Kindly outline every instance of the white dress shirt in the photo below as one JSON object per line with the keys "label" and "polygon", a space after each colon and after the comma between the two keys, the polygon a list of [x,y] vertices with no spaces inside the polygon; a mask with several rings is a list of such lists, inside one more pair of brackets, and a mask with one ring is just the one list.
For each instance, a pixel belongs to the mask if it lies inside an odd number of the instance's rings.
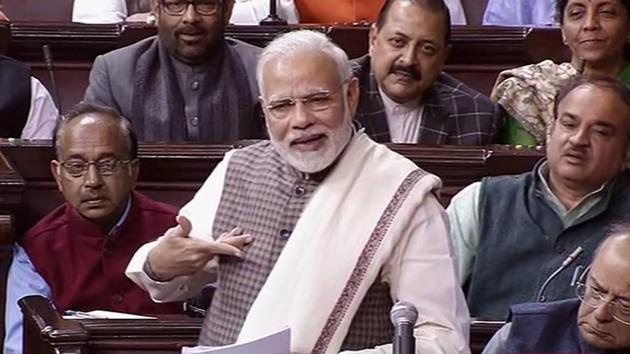
{"label": "white dress shirt", "polygon": [[424,106],[420,104],[420,99],[400,104],[393,101],[378,88],[384,104],[391,140],[394,143],[417,143],[423,115]]}
{"label": "white dress shirt", "polygon": [[[74,0],[72,20],[74,22],[98,24],[123,22],[129,16],[125,0]],[[269,0],[235,0],[235,2],[230,19],[230,24],[243,25],[258,25],[260,21],[268,16],[269,12]],[[298,12],[293,0],[277,0],[278,15],[291,24],[299,23]]]}
{"label": "white dress shirt", "polygon": [[50,94],[41,82],[36,77],[31,77],[31,96],[30,109],[27,120],[20,137],[22,139],[51,139],[59,114],[58,110]]}

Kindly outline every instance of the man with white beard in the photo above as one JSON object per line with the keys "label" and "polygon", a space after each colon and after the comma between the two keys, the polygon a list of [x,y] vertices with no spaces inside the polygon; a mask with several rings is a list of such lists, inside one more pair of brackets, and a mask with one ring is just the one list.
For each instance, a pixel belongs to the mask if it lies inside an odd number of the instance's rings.
{"label": "man with white beard", "polygon": [[188,298],[218,275],[217,288],[199,339],[199,344],[217,346],[255,339],[285,326],[291,327],[291,352],[296,353],[336,353],[347,350],[378,353],[391,353],[393,328],[389,320],[389,312],[394,301],[407,301],[415,305],[420,315],[414,330],[419,353],[468,353],[468,311],[458,284],[448,237],[446,216],[435,195],[441,184],[438,178],[420,169],[412,162],[369,139],[364,132],[353,130],[352,121],[360,90],[345,53],[322,34],[310,31],[297,31],[280,36],[263,51],[258,67],[257,77],[270,140],[227,153],[194,198],[180,210],[177,226],[156,241],[140,248],[127,267],[127,275],[150,293],[154,301],[165,302]]}

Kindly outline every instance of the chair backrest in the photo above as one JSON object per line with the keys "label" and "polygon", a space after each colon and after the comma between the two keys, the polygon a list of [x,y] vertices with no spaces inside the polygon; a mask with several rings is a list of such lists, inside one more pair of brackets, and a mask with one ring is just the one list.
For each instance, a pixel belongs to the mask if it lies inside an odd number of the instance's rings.
{"label": "chair backrest", "polygon": [[127,8],[127,16],[137,13],[145,13],[150,11],[150,1],[148,0],[126,0]]}
{"label": "chair backrest", "polygon": [[3,0],[4,4],[4,11],[11,21],[55,21],[70,22],[72,17],[73,0]]}
{"label": "chair backrest", "polygon": [[468,25],[475,26],[481,25],[484,13],[487,6],[488,0],[461,0],[466,16]]}

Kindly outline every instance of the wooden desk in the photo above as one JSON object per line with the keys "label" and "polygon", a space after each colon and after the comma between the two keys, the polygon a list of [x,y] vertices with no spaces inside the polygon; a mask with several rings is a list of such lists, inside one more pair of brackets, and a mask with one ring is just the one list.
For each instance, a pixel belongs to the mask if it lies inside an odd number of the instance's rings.
{"label": "wooden desk", "polygon": [[[195,346],[199,334],[202,321],[197,319],[178,317],[161,317],[155,320],[65,320],[52,308],[47,300],[39,296],[34,296],[21,299],[20,304],[25,317],[25,354],[101,354],[132,353],[136,354],[153,353],[168,354],[180,353],[182,346]],[[494,322],[472,322],[471,327],[470,343],[473,354],[479,354],[485,345],[494,333],[503,324]]]}
{"label": "wooden desk", "polygon": [[[56,75],[63,107],[67,108],[81,99],[88,82],[89,71],[96,56],[127,45],[155,34],[155,28],[139,24],[89,25],[66,22],[13,22],[11,26],[11,43],[8,55],[31,65],[36,76],[48,86],[49,80],[41,49],[42,45],[47,44],[51,46],[56,68]],[[489,94],[498,73],[502,70],[535,62],[548,58],[561,62],[569,58],[568,50],[562,44],[559,29],[544,29],[454,26],[453,30],[450,55],[445,70],[483,93]],[[228,26],[225,34],[262,47],[279,33],[301,28],[312,29],[326,33],[353,58],[367,53],[369,28],[365,26],[338,26],[303,25],[299,26]]]}

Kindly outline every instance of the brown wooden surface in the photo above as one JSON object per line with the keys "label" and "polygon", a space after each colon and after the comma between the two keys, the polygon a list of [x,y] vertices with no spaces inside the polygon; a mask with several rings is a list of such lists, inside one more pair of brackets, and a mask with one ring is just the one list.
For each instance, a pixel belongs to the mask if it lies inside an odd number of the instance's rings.
{"label": "brown wooden surface", "polygon": [[[72,353],[90,354],[141,353],[157,353],[164,354],[179,353],[182,346],[191,346],[195,345],[201,326],[202,320],[184,317],[178,317],[172,316],[149,320],[101,320],[97,319],[79,320],[65,320],[52,308],[47,300],[39,296],[34,296],[21,299],[20,304],[25,316],[25,354]],[[503,324],[496,322],[480,322],[472,321],[470,345],[473,353],[480,353],[484,346],[494,333]]]}
{"label": "brown wooden surface", "polygon": [[[54,58],[56,78],[64,108],[68,108],[81,99],[88,82],[89,71],[95,57],[155,34],[155,28],[140,24],[86,25],[67,22],[18,22],[11,23],[11,36],[8,55],[29,64],[37,77],[49,87],[49,80],[41,49],[44,44],[50,44]],[[562,44],[559,29],[542,29],[454,26],[451,49],[445,70],[483,93],[489,94],[498,73],[502,70],[535,62],[548,58],[561,62],[569,58],[569,52]],[[298,28],[308,28],[325,32],[348,53],[351,58],[358,57],[366,53],[368,48],[368,26],[336,26],[302,25],[296,26],[229,26],[225,34],[262,47],[279,33]]]}

